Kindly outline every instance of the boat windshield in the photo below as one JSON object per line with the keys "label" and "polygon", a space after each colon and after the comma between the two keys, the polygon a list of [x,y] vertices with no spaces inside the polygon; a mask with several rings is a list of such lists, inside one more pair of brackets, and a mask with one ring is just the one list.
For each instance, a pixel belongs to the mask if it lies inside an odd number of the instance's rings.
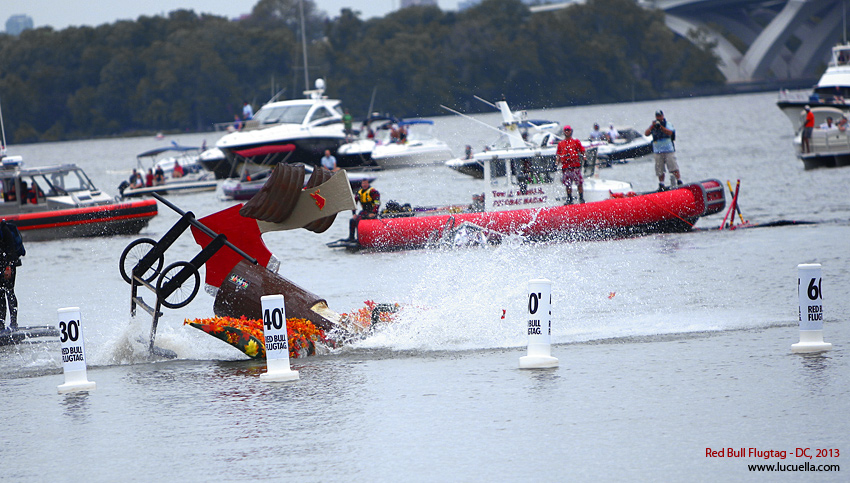
{"label": "boat windshield", "polygon": [[[42,192],[49,196],[54,196],[63,195],[74,192],[87,191],[95,191],[96,189],[93,184],[84,172],[79,169],[72,169],[59,171],[42,173],[37,175],[33,175],[29,181],[30,187],[34,182]],[[28,176],[23,177],[25,180]]]}
{"label": "boat windshield", "polygon": [[850,65],[850,45],[841,45],[833,48],[833,53],[832,65],[837,66],[843,66]]}
{"label": "boat windshield", "polygon": [[254,120],[256,120],[261,124],[278,124],[283,123],[298,124],[302,124],[311,107],[310,105],[284,105],[272,107],[262,107],[254,116]]}

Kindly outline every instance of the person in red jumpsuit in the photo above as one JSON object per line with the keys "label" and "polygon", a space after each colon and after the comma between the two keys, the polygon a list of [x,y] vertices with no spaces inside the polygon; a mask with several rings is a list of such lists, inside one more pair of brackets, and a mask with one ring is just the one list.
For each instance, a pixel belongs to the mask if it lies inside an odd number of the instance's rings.
{"label": "person in red jumpsuit", "polygon": [[567,194],[567,202],[564,204],[572,204],[573,200],[572,193],[572,183],[576,183],[579,196],[579,203],[584,203],[583,190],[582,161],[585,152],[585,148],[579,140],[572,137],[572,128],[568,125],[564,127],[565,139],[558,142],[557,149],[557,158],[561,162],[562,172],[562,182],[565,186]]}

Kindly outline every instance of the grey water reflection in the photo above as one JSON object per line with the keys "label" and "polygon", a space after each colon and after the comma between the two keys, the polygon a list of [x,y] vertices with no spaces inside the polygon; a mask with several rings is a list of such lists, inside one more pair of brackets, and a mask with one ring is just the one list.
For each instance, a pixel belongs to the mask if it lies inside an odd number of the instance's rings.
{"label": "grey water reflection", "polygon": [[803,381],[802,385],[808,388],[810,395],[815,395],[822,394],[829,385],[832,379],[832,375],[831,370],[833,367],[832,361],[827,352],[812,353],[794,354],[800,361],[800,370],[797,376]]}
{"label": "grey water reflection", "polygon": [[61,403],[63,408],[63,414],[71,420],[76,422],[85,423],[89,421],[91,416],[90,412],[89,401],[90,396],[88,392],[73,392],[64,395]]}

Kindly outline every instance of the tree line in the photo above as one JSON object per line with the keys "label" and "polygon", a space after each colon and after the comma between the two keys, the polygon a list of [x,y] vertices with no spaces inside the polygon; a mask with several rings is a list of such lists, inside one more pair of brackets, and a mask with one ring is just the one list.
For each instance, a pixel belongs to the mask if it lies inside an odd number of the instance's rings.
{"label": "tree line", "polygon": [[[361,20],[359,12],[344,8],[337,17],[330,18],[310,0],[303,1],[309,79],[325,78],[329,97],[339,98],[355,117],[364,117],[369,109],[406,117],[442,114],[441,103],[472,111],[481,107],[473,102],[473,95],[494,100],[506,96],[514,107],[526,109],[656,98],[668,92],[724,84],[712,46],[696,31],[690,40],[677,37],[664,24],[663,13],[639,8],[633,0],[592,0],[557,11],[533,14],[520,0],[489,0],[461,12],[445,12],[436,7],[408,7],[379,18]],[[0,101],[10,144],[137,134],[161,131],[205,131],[241,112],[243,100],[258,107],[278,92],[285,98],[300,97],[305,89],[301,19],[298,0],[259,0],[247,17],[236,20],[184,10],[93,27],[73,27],[57,31],[49,27],[25,31],[18,36],[0,35]]]}

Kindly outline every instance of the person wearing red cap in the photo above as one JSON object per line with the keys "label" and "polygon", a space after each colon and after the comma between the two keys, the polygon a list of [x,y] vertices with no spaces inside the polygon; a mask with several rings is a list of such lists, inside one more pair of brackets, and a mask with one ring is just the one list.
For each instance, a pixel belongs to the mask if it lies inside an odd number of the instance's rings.
{"label": "person wearing red cap", "polygon": [[584,203],[583,192],[583,179],[581,170],[585,149],[579,140],[572,137],[572,129],[568,124],[564,129],[565,138],[558,143],[556,152],[558,160],[561,162],[562,172],[562,182],[565,186],[567,195],[567,202],[564,204],[572,204],[572,182],[577,185],[579,196],[579,203]]}

